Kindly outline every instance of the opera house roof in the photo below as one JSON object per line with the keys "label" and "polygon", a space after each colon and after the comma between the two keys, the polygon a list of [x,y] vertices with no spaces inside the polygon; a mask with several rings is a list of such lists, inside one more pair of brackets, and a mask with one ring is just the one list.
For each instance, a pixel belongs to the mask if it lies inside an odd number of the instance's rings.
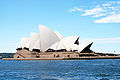
{"label": "opera house roof", "polygon": [[81,53],[82,52],[90,52],[93,50],[90,50],[91,44],[92,46],[93,42],[85,42],[81,44],[80,43],[79,36],[73,36],[65,37],[64,39],[64,36],[58,32],[56,31],[54,31],[47,27],[39,24],[39,32],[41,33],[35,33],[31,32],[31,34],[29,38],[24,37],[22,38],[21,39],[21,46],[22,48],[26,48],[31,51],[35,51],[36,50],[42,52],[62,51],[73,51]]}

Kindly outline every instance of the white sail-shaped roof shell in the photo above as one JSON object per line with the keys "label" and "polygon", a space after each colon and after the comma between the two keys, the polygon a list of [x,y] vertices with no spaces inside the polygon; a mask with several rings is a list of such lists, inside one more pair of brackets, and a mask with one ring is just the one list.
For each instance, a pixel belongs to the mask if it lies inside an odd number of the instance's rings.
{"label": "white sail-shaped roof shell", "polygon": [[78,47],[74,45],[77,45],[73,43],[75,43],[75,41],[80,37],[78,36],[71,36],[66,38],[65,38],[61,40],[61,41],[54,44],[50,47],[49,48],[54,50],[58,50],[65,49],[68,51],[73,50],[73,46]]}
{"label": "white sail-shaped roof shell", "polygon": [[36,41],[34,45],[33,44],[33,49],[39,49],[40,51],[40,39],[36,40]]}
{"label": "white sail-shaped roof shell", "polygon": [[54,31],[60,40],[62,40],[64,37],[62,34],[57,31]]}
{"label": "white sail-shaped roof shell", "polygon": [[25,48],[29,48],[30,42],[30,38],[29,38],[23,37],[25,38],[21,38],[21,44],[22,48],[27,47]]}
{"label": "white sail-shaped roof shell", "polygon": [[58,50],[57,49],[58,45],[59,45],[60,41],[59,41],[55,43],[50,47],[48,49]]}
{"label": "white sail-shaped roof shell", "polygon": [[30,45],[29,49],[32,51],[34,49],[40,49],[40,34],[31,32],[30,39]]}
{"label": "white sail-shaped roof shell", "polygon": [[57,46],[57,50],[61,49],[63,47],[68,51],[72,50],[73,47],[72,46],[76,44],[74,44],[75,42],[79,37],[80,36],[69,36],[71,37],[67,37],[61,40],[58,47]]}
{"label": "white sail-shaped roof shell", "polygon": [[80,52],[84,49],[89,45],[94,42],[85,42],[78,45],[78,48],[79,46],[78,52]]}
{"label": "white sail-shaped roof shell", "polygon": [[72,46],[72,51],[77,50],[77,52],[79,48],[78,45],[74,44]]}
{"label": "white sail-shaped roof shell", "polygon": [[41,49],[40,50],[44,52],[52,45],[57,42],[59,41],[59,39],[57,35],[56,36],[55,32],[50,29],[49,28],[39,24],[40,40],[41,45]]}

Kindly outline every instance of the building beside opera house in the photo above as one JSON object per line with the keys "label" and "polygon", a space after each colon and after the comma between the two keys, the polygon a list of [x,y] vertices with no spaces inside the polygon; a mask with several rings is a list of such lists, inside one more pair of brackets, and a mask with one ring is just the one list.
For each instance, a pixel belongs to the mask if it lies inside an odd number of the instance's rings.
{"label": "building beside opera house", "polygon": [[93,42],[89,42],[81,43],[79,39],[81,38],[78,36],[74,36],[64,37],[63,35],[56,31],[54,31],[45,26],[41,25],[39,25],[39,32],[41,33],[34,33],[32,32],[30,36],[30,37],[26,38],[28,37],[21,38],[21,48],[17,48],[17,51],[15,55],[14,54],[14,58],[53,58],[51,59],[56,58],[78,58],[84,56],[98,56],[98,54],[97,54],[90,49],[91,45],[92,47]]}

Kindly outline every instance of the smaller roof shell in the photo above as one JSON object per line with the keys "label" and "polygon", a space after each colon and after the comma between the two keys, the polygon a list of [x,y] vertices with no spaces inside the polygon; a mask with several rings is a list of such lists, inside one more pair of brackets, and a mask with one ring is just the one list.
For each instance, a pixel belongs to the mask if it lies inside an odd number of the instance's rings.
{"label": "smaller roof shell", "polygon": [[30,45],[29,49],[32,51],[34,49],[40,49],[40,34],[31,32],[30,39]]}
{"label": "smaller roof shell", "polygon": [[25,48],[29,48],[30,44],[30,38],[24,37],[25,38],[21,38],[21,44],[22,48],[27,47]]}
{"label": "smaller roof shell", "polygon": [[49,48],[54,50],[58,50],[65,49],[68,51],[73,50],[73,46],[77,45],[75,43],[75,41],[80,37],[78,36],[71,36],[69,37],[63,38],[61,41],[57,42],[50,47]]}
{"label": "smaller roof shell", "polygon": [[78,45],[78,52],[80,52],[84,49],[91,44],[91,46],[93,42],[83,42],[85,43],[80,43],[82,44]]}

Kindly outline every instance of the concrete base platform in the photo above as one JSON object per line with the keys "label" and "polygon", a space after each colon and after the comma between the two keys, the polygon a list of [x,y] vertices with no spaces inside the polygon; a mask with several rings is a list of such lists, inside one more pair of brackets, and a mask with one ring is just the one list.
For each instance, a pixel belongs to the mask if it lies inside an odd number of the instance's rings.
{"label": "concrete base platform", "polygon": [[120,56],[96,56],[94,57],[85,57],[71,58],[3,58],[3,60],[75,60],[84,59],[82,60],[88,59],[86,60],[91,59],[120,59]]}
{"label": "concrete base platform", "polygon": [[64,60],[61,58],[3,58],[3,60]]}
{"label": "concrete base platform", "polygon": [[65,61],[65,59],[70,60],[77,60],[81,59],[85,60],[86,58],[86,60],[91,59],[120,59],[120,56],[96,56],[94,57],[85,57],[73,58],[64,58]]}

